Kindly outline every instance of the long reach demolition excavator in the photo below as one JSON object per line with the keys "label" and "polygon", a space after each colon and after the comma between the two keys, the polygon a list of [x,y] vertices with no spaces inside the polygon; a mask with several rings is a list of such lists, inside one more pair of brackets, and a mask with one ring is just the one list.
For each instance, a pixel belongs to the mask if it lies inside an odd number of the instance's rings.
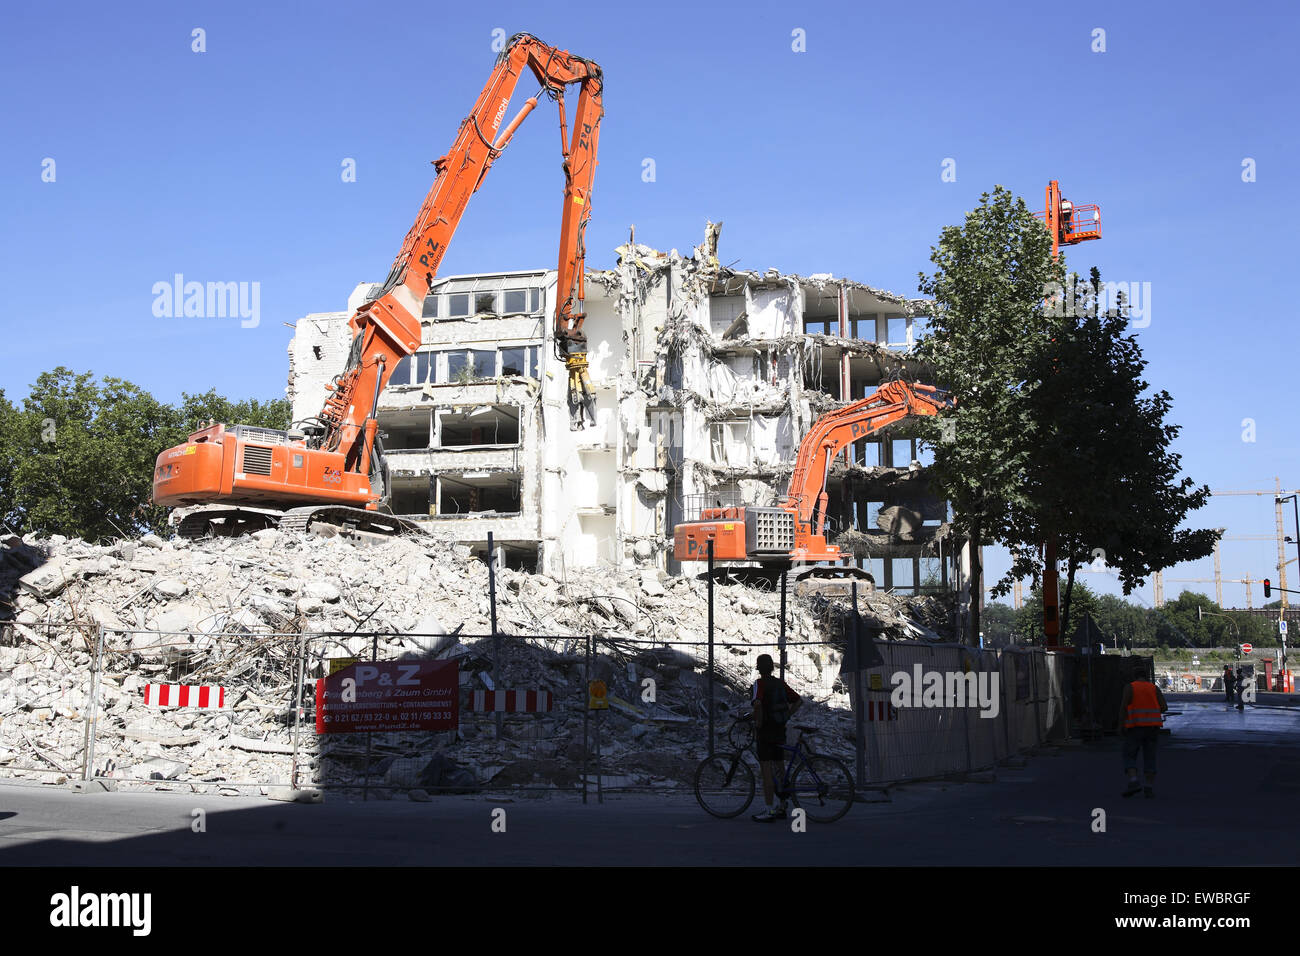
{"label": "long reach demolition excavator", "polygon": [[915,416],[933,416],[955,405],[951,396],[936,387],[893,380],[881,385],[874,394],[823,416],[814,423],[800,444],[786,495],[775,507],[705,507],[697,519],[674,526],[674,557],[680,561],[704,561],[708,554],[708,542],[713,541],[713,559],[722,562],[750,562],[769,567],[839,562],[846,557],[841,548],[826,541],[827,481],[834,460],[846,446],[868,437],[890,425]]}
{"label": "long reach demolition excavator", "polygon": [[[522,32],[509,39],[470,114],[463,120],[451,149],[433,163],[437,175],[384,283],[351,316],[352,343],[345,369],[325,388],[330,392],[319,415],[287,430],[209,423],[157,457],[153,493],[154,504],[187,509],[176,525],[181,537],[237,533],[275,526],[288,530],[305,530],[318,522],[361,532],[396,533],[408,524],[387,512],[390,491],[377,422],[378,399],[399,362],[421,346],[421,307],[469,200],[541,95],[558,103],[565,179],[553,338],[557,354],[567,365],[571,426],[577,430],[593,419],[593,395],[587,369],[584,302],[585,230],[589,220],[602,108],[603,73],[595,63],[550,46]],[[542,86],[501,129],[514,88],[527,67]],[[577,84],[579,93],[569,133],[564,100],[566,86]]]}

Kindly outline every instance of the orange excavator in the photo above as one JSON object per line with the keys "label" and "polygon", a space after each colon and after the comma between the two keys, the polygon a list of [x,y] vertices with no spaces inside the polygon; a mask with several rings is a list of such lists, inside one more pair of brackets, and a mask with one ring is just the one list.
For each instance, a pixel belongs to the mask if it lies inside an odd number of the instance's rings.
{"label": "orange excavator", "polygon": [[[603,73],[595,63],[550,46],[522,32],[509,39],[470,114],[463,120],[451,149],[433,163],[438,174],[382,286],[351,316],[352,343],[345,369],[326,387],[330,392],[319,415],[287,431],[210,423],[156,458],[153,503],[169,507],[195,506],[177,524],[184,538],[210,533],[231,534],[266,526],[301,531],[318,522],[364,531],[395,533],[407,523],[386,513],[390,490],[376,423],[379,397],[399,362],[420,347],[422,305],[469,200],[541,95],[558,102],[565,181],[553,336],[557,354],[567,365],[571,426],[576,429],[595,419],[584,326],[584,234],[589,220],[602,108]],[[526,68],[542,85],[505,127],[500,129],[514,89]],[[565,87],[580,86],[570,134],[565,111]]]}
{"label": "orange excavator", "polygon": [[893,381],[881,385],[873,395],[818,418],[801,442],[786,496],[774,507],[704,507],[698,519],[674,527],[674,555],[678,561],[701,561],[706,559],[709,540],[713,542],[714,561],[747,561],[767,565],[809,564],[840,561],[844,556],[840,548],[826,542],[827,481],[833,461],[846,446],[867,437],[889,425],[914,416],[933,416],[955,405],[950,395],[932,386]]}

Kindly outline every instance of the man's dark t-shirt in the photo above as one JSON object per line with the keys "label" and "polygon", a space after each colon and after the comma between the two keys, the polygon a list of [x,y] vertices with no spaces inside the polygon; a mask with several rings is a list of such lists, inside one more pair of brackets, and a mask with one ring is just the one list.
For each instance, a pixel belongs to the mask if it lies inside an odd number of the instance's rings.
{"label": "man's dark t-shirt", "polygon": [[[751,698],[756,707],[763,707],[764,722],[770,713],[765,707],[764,696],[770,689],[774,691],[779,688],[784,688],[788,707],[792,711],[801,699],[789,686],[775,676],[761,678],[753,684]],[[776,726],[766,721],[758,730],[757,739],[760,744],[780,745],[785,743],[785,726]],[[760,759],[781,759],[779,748],[775,756],[765,757],[760,753]]]}

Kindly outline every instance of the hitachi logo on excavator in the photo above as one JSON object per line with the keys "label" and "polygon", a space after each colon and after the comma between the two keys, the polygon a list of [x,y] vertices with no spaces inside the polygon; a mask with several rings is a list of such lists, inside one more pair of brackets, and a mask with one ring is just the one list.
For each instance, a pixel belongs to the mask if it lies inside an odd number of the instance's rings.
{"label": "hitachi logo on excavator", "polygon": [[494,132],[498,129],[508,106],[508,99],[503,98],[492,122],[492,128]]}

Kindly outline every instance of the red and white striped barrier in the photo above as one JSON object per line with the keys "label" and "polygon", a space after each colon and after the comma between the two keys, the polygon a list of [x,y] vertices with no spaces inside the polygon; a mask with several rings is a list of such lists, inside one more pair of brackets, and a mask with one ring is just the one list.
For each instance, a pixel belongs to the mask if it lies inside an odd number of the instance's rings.
{"label": "red and white striped barrier", "polygon": [[498,691],[474,690],[471,709],[475,712],[547,712],[552,710],[553,700],[551,692],[530,690]]}
{"label": "red and white striped barrier", "polygon": [[225,706],[225,687],[213,685],[145,684],[144,689],[144,701],[147,707],[186,707],[202,709],[219,709]]}
{"label": "red and white striped barrier", "polygon": [[898,719],[898,710],[890,703],[886,701],[868,701],[866,709],[866,717],[868,721],[894,721]]}

